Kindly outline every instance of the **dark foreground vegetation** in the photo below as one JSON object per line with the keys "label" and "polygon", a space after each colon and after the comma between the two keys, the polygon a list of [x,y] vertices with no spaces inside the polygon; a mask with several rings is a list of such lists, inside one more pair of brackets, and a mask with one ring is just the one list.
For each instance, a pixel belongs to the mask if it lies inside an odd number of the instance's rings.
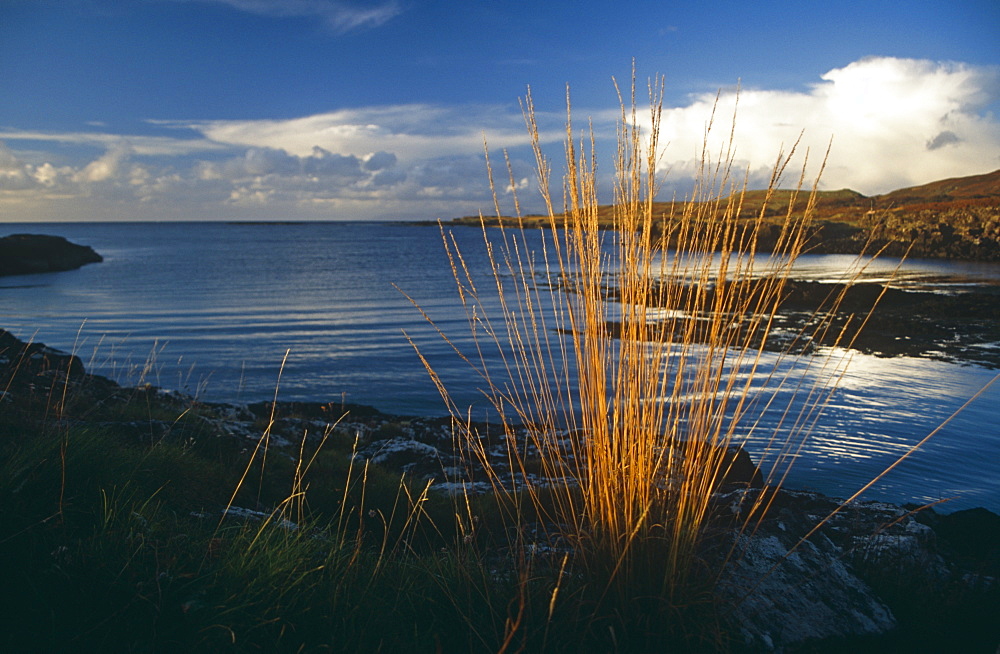
{"label": "dark foreground vegetation", "polygon": [[[778,492],[768,518],[740,536],[731,532],[729,517],[746,494],[774,492],[756,487],[753,469],[718,483],[714,524],[701,544],[700,567],[667,596],[656,582],[666,541],[645,539],[641,570],[615,585],[615,572],[577,559],[578,544],[559,541],[538,515],[509,516],[490,494],[427,491],[427,478],[448,489],[443,470],[457,468],[450,421],[389,416],[363,406],[279,403],[244,406],[209,404],[147,386],[128,388],[86,373],[80,359],[0,333],[0,652],[144,651],[523,652],[784,651],[994,651],[1000,638],[997,622],[999,517],[981,510],[945,515],[877,504],[851,506],[802,546],[796,541],[838,503],[814,494]],[[744,545],[720,578],[706,573],[736,542]],[[474,490],[474,472],[447,474]],[[482,425],[484,440],[497,437]]]}

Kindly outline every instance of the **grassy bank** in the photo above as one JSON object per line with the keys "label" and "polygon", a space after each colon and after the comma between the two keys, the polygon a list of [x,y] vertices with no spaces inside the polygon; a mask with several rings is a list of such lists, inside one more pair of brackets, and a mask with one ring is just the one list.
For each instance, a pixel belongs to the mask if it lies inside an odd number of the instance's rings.
{"label": "grassy bank", "polygon": [[86,373],[77,359],[6,339],[0,369],[0,508],[0,648],[4,651],[338,651],[343,652],[642,651],[664,641],[697,651],[722,649],[725,637],[709,597],[668,613],[652,605],[638,612],[601,601],[600,590],[572,571],[565,549],[512,549],[504,509],[490,496],[429,495],[425,484],[355,458],[357,447],[398,434],[402,423],[361,406],[259,404],[252,408],[253,432],[233,434],[233,406],[205,404],[149,387],[126,388]]}
{"label": "grassy bank", "polygon": [[[0,354],[0,542],[0,650],[7,652],[147,651],[558,652],[746,651],[744,641],[733,622],[734,603],[717,595],[707,572],[732,543],[731,519],[714,522],[718,530],[705,536],[681,602],[663,591],[665,541],[655,534],[644,539],[630,561],[641,571],[606,594],[615,560],[578,559],[570,542],[547,535],[543,512],[556,511],[558,497],[522,494],[516,521],[508,513],[513,496],[425,494],[426,481],[398,473],[405,461],[385,467],[353,457],[355,450],[405,437],[428,441],[451,422],[388,416],[360,406],[259,403],[248,408],[208,404],[148,387],[122,388],[53,353],[35,357],[6,341]],[[949,536],[935,524],[951,518],[922,511],[937,534],[934,547],[887,559],[870,556],[868,547],[838,549],[834,555],[853,562],[891,606],[901,624],[891,635],[801,643],[787,651],[886,651],[885,647],[962,644],[966,652],[987,651],[998,634],[990,618],[998,589],[987,580],[999,574],[989,519],[971,515]],[[880,532],[906,546],[915,526],[901,512],[874,516],[852,512],[819,537],[861,542],[895,520],[905,529]],[[809,515],[836,505],[831,499],[787,496],[772,521],[760,524],[760,538],[810,527]],[[942,569],[938,554],[963,564]],[[713,504],[715,512],[732,501],[728,494]],[[808,575],[794,584],[816,584]]]}

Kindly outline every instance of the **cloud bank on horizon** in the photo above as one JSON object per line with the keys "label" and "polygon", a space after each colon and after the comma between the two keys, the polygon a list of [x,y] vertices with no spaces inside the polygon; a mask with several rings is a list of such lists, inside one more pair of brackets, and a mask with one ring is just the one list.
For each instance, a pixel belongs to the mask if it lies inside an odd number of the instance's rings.
{"label": "cloud bank on horizon", "polygon": [[[518,193],[528,211],[534,210],[533,172],[522,115],[510,107],[422,104],[354,108],[282,120],[235,120],[147,121],[161,132],[154,136],[89,132],[0,131],[0,210],[20,220],[98,219],[307,218],[350,219],[445,218],[492,210],[483,157],[484,137],[492,152],[508,150]],[[944,178],[983,173],[1000,168],[1000,121],[986,109],[1000,99],[1000,67],[886,57],[869,57],[829,71],[802,91],[749,88],[691,95],[688,103],[664,109],[661,142],[669,143],[663,157],[665,194],[688,188],[703,145],[706,125],[716,103],[716,121],[708,151],[717,152],[730,131],[729,118],[736,112],[734,140],[737,166],[750,171],[751,185],[765,183],[781,147],[788,148],[802,135],[800,149],[808,147],[815,162],[833,142],[820,187],[826,189],[851,188],[868,196]],[[591,116],[599,143],[613,139],[618,107],[573,110],[578,126]],[[543,138],[558,165],[565,114],[556,110],[539,114]],[[300,12],[333,11],[341,4],[303,0],[287,6]],[[215,0],[253,11],[255,0]],[[346,13],[327,15],[335,29]],[[380,19],[357,16],[355,26]],[[390,13],[395,4],[374,7]]]}

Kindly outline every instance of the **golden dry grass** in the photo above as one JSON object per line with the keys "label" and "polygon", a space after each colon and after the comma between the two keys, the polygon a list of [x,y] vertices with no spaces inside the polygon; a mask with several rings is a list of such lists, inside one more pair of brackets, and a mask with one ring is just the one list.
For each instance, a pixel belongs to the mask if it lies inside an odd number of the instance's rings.
{"label": "golden dry grass", "polygon": [[[550,188],[551,165],[542,150],[531,96],[526,97],[524,112],[536,159],[538,185],[547,210],[541,249],[532,249],[516,198],[513,224],[507,218],[499,231],[482,230],[493,272],[491,283],[480,283],[447,231],[441,232],[473,340],[473,351],[458,351],[481,378],[486,396],[504,425],[510,473],[492,466],[465,408],[455,404],[428,361],[424,362],[454,415],[466,454],[484,464],[514,526],[533,516],[573,544],[574,560],[605,586],[599,594],[653,593],[674,603],[688,601],[714,494],[734,459],[727,453],[754,434],[756,418],[765,407],[782,415],[765,453],[770,485],[779,485],[843,371],[844,359],[815,357],[824,374],[786,373],[764,356],[791,269],[806,243],[816,190],[805,192],[805,162],[794,193],[776,191],[796,152],[779,153],[756,220],[740,219],[746,181],[734,169],[731,145],[716,153],[704,149],[696,192],[663,215],[657,202],[659,137],[664,85],[659,79],[649,85],[650,113],[639,116],[633,79],[629,98],[621,98],[611,230],[599,218],[597,155],[593,131],[575,131],[568,94],[564,170],[561,190]],[[758,230],[773,220],[772,198],[779,198],[785,212],[777,247],[770,256],[758,256],[755,246]],[[828,328],[839,297],[831,297],[797,344]],[[772,408],[780,390],[792,387],[802,402]],[[745,507],[744,516],[760,515],[767,506]],[[495,189],[496,216],[504,215]],[[500,352],[500,365],[486,353]]]}

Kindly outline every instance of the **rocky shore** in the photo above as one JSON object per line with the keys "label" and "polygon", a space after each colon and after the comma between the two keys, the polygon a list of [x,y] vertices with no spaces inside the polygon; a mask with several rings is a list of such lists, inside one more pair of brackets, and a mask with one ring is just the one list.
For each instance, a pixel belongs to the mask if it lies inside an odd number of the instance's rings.
{"label": "rocky shore", "polygon": [[17,275],[73,270],[90,263],[102,262],[103,258],[90,247],[72,243],[62,237],[46,235],[15,234],[0,238],[0,276]]}
{"label": "rocky shore", "polygon": [[[920,284],[896,285],[862,281],[851,284],[823,281],[789,280],[766,342],[760,344],[764,349],[778,353],[807,351],[816,346],[840,346],[874,356],[926,358],[1000,370],[1000,285],[954,280],[929,280]],[[697,321],[699,316],[683,316],[674,319],[673,334],[685,333],[689,321]],[[716,290],[689,286],[685,293],[704,293],[709,306]],[[687,299],[668,298],[662,305],[651,299],[652,306],[682,306]],[[827,316],[835,305],[828,329],[817,330],[820,319]],[[621,326],[612,321],[608,326],[610,333],[617,334]]]}
{"label": "rocky shore", "polygon": [[[704,553],[707,559],[733,552],[715,586],[738,652],[911,651],[994,651],[1000,642],[996,610],[1000,603],[1000,517],[983,509],[950,513],[871,502],[849,504],[813,493],[761,487],[756,470],[744,453],[734,453],[743,463],[741,474],[721,481],[713,505],[726,547]],[[475,465],[469,465],[458,451],[450,419],[390,415],[362,405],[334,403],[301,403],[209,404],[186,395],[151,387],[127,388],[105,378],[87,373],[78,357],[34,343],[25,343],[0,329],[0,433],[10,436],[49,420],[93,427],[128,442],[186,441],[196,439],[228,439],[253,449],[266,430],[270,448],[279,456],[293,457],[304,438],[313,441],[334,435],[357,440],[355,459],[420,482],[431,482],[431,493],[491,492]],[[493,425],[475,425],[486,451],[497,452],[496,466],[503,468],[503,432]],[[766,517],[753,519],[746,529],[731,531],[762,493],[772,502]],[[563,544],[540,540],[537,547],[571,555],[572,551]],[[139,418],[123,408],[134,405],[138,397],[148,417]],[[266,515],[270,507],[234,507],[249,514]],[[216,516],[223,507],[201,508]],[[510,474],[510,485],[517,486],[517,475]]]}

